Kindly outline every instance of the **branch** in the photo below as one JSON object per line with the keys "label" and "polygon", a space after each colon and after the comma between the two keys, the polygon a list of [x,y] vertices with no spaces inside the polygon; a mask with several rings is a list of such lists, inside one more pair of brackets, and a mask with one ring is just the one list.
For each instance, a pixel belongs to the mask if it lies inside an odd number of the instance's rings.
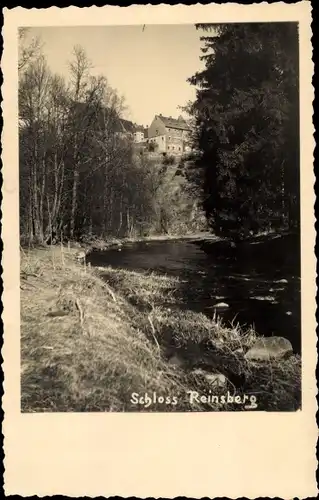
{"label": "branch", "polygon": [[160,347],[156,337],[156,331],[154,325],[152,321],[151,314],[148,316],[148,320],[149,322],[151,327],[152,335],[157,346],[159,354],[160,354]]}
{"label": "branch", "polygon": [[105,283],[104,282],[103,286],[111,296],[114,302],[116,302],[116,298],[115,295],[109,286]]}
{"label": "branch", "polygon": [[80,315],[80,319],[81,327],[83,328],[84,315],[83,310],[80,303],[78,299],[76,297],[75,302],[75,303],[79,311]]}

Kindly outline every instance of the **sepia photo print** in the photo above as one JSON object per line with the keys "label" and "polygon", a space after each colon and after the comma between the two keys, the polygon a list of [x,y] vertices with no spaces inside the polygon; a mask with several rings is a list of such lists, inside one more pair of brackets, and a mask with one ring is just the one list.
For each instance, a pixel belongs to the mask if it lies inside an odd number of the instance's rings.
{"label": "sepia photo print", "polygon": [[4,485],[5,495],[36,496],[152,498],[313,498],[318,494],[316,448],[318,429],[316,422],[316,289],[314,160],[312,14],[309,0],[292,3],[280,2],[173,5],[18,8],[4,9],[1,103],[3,120],[2,145],[2,258],[4,342],[2,348],[3,387]]}
{"label": "sepia photo print", "polygon": [[18,31],[19,195],[20,238],[21,412],[213,412],[292,411],[301,410],[301,232],[300,215],[299,22],[266,22],[20,27]]}

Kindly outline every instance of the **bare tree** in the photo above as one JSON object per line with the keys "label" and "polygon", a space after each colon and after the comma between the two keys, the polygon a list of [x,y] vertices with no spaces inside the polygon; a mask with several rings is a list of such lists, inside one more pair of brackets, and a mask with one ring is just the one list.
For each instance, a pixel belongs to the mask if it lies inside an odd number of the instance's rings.
{"label": "bare tree", "polygon": [[93,234],[104,237],[110,234],[122,236],[174,230],[184,227],[190,217],[194,220],[194,204],[185,186],[185,181],[176,175],[177,165],[165,165],[158,159],[136,153],[132,138],[123,132],[121,119],[124,111],[124,100],[110,87],[105,76],[92,76],[90,72],[91,65],[82,49],[77,46],[74,50],[74,58],[70,64],[70,84],[60,76],[51,73],[44,57],[40,56],[29,62],[20,76],[19,89],[20,157],[20,221],[21,233],[31,241],[49,242],[54,235],[59,238],[67,235],[72,239]]}
{"label": "bare tree", "polygon": [[18,67],[19,73],[26,69],[29,64],[33,61],[40,55],[42,47],[41,41],[39,37],[34,37],[29,41],[27,40],[27,36],[30,31],[30,28],[24,27],[19,29],[18,33],[19,41],[19,46]]}
{"label": "bare tree", "polygon": [[88,117],[89,106],[93,104],[95,93],[99,87],[94,85],[95,81],[89,78],[89,72],[92,67],[91,63],[88,59],[82,47],[78,45],[74,47],[73,53],[74,59],[70,64],[71,84],[70,95],[73,105],[74,116],[76,125],[74,130],[73,149],[73,167],[74,171],[73,175],[72,200],[70,222],[70,237],[74,239],[75,223],[75,219],[77,207],[78,186],[79,182],[81,157],[81,148],[85,140],[86,133],[88,132],[90,124]]}

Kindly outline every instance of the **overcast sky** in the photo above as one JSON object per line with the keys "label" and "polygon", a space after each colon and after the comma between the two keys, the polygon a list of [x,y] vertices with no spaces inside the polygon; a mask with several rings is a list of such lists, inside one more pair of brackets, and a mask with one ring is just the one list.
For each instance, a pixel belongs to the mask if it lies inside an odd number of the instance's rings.
{"label": "overcast sky", "polygon": [[178,107],[195,98],[195,90],[186,80],[202,67],[203,63],[199,60],[201,43],[199,39],[201,33],[197,31],[194,25],[146,25],[144,31],[142,26],[135,26],[53,27],[31,28],[28,36],[40,36],[44,45],[43,50],[52,71],[66,76],[68,72],[68,62],[71,58],[74,45],[79,44],[84,48],[88,57],[92,62],[94,74],[102,74],[106,76],[111,86],[117,89],[120,94],[125,96],[126,104],[129,108],[126,117],[131,120],[145,126],[150,124],[155,114],[160,114],[176,117],[181,113]]}

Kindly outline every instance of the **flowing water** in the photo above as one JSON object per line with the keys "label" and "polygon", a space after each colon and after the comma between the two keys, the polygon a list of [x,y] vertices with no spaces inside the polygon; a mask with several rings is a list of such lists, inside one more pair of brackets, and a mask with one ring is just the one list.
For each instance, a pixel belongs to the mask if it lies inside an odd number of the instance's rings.
{"label": "flowing water", "polygon": [[181,239],[177,240],[155,241],[130,243],[118,248],[93,252],[89,257],[92,266],[111,266],[130,270],[155,272],[178,277],[181,284],[177,291],[180,297],[179,307],[202,312],[213,318],[216,303],[226,303],[229,307],[218,309],[218,313],[227,324],[234,322],[246,327],[253,325],[258,333],[267,336],[277,335],[285,337],[291,341],[295,352],[300,353],[301,347],[300,278],[299,239],[295,236],[266,239],[260,238],[249,243],[245,243],[233,248],[227,243],[219,241],[189,240]]}

